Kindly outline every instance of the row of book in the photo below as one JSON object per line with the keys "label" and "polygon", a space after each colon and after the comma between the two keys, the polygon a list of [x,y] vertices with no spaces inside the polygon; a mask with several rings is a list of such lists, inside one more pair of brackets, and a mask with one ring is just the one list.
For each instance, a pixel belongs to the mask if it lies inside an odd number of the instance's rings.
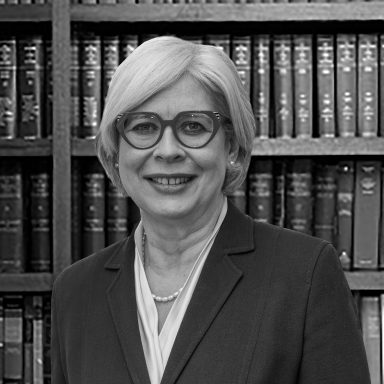
{"label": "row of book", "polygon": [[29,5],[36,4],[40,5],[47,4],[51,4],[52,2],[52,0],[0,0],[0,5]]}
{"label": "row of book", "polygon": [[372,0],[72,0],[72,4],[84,4],[88,5],[105,4],[111,4],[132,3],[130,4],[139,3],[155,4],[157,3],[164,4],[197,3],[210,4],[215,3],[232,4],[236,4],[240,3],[244,4],[271,3],[327,3],[331,2],[332,3],[359,2],[363,1],[367,2]]}
{"label": "row of book", "polygon": [[42,294],[12,294],[0,294],[0,383],[37,384],[51,384],[50,352],[51,334],[51,297],[50,293]]}

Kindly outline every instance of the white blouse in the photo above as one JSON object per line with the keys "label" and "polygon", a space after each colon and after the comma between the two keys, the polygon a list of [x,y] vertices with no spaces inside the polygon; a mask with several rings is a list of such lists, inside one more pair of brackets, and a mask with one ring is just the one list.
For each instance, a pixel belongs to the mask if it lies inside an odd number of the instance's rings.
{"label": "white blouse", "polygon": [[227,199],[225,199],[222,209],[214,229],[212,233],[198,257],[185,283],[181,292],[174,302],[159,335],[158,330],[158,316],[157,309],[150,290],[140,255],[141,249],[142,223],[140,222],[135,232],[135,243],[136,243],[134,264],[136,297],[139,328],[147,367],[151,384],[160,384],[169,356],[181,323],[193,293],[206,259],[213,244],[214,240],[227,212]]}

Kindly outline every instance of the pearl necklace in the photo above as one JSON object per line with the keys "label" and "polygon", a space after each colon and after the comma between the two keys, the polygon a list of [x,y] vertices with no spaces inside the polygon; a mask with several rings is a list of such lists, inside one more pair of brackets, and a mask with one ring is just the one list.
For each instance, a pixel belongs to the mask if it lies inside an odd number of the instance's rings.
{"label": "pearl necklace", "polygon": [[[158,296],[154,294],[151,292],[152,297],[156,302],[163,303],[170,302],[176,299],[182,291],[184,287],[181,287],[181,288],[172,294],[168,296]],[[146,235],[143,229],[142,240],[142,248],[143,266],[145,270],[145,249]]]}

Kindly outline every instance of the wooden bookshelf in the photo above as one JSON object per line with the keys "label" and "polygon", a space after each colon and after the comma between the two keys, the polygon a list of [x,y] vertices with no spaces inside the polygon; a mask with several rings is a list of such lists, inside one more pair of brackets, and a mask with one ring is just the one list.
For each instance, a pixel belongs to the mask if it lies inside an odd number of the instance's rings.
{"label": "wooden bookshelf", "polygon": [[355,271],[351,272],[345,272],[345,274],[351,290],[384,290],[384,271]]}
{"label": "wooden bookshelf", "polygon": [[36,5],[0,5],[0,20],[3,22],[32,22],[34,23],[47,22],[52,20],[52,6],[49,4],[40,5],[34,4]]}
{"label": "wooden bookshelf", "polygon": [[51,290],[52,286],[53,278],[52,274],[48,273],[27,273],[23,274],[1,274],[0,283],[0,292],[42,292]]}
{"label": "wooden bookshelf", "polygon": [[15,156],[13,157],[22,156],[52,156],[52,139],[46,139],[26,140],[18,138],[17,139],[5,140],[0,140],[0,156]]}

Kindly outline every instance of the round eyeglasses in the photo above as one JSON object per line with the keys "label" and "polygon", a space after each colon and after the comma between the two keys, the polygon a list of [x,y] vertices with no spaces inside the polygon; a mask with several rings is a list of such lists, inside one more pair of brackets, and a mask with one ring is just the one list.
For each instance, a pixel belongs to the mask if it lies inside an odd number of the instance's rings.
{"label": "round eyeglasses", "polygon": [[209,111],[184,111],[177,114],[175,118],[171,120],[163,120],[158,114],[151,112],[127,112],[118,115],[115,121],[115,126],[122,137],[128,144],[137,149],[148,149],[153,147],[160,141],[167,126],[171,127],[174,135],[179,142],[184,146],[190,148],[201,148],[207,145],[213,138],[217,132],[222,122],[228,119],[217,112]]}

